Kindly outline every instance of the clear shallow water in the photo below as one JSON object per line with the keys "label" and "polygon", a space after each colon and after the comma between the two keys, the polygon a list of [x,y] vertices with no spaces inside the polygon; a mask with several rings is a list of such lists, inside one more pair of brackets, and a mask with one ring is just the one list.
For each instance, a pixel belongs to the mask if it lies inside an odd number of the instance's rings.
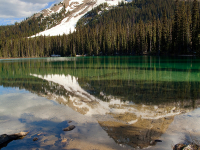
{"label": "clear shallow water", "polygon": [[[1,114],[0,119],[0,134],[5,133],[10,134],[17,133],[23,131],[29,131],[29,133],[24,139],[20,140],[13,141],[7,145],[9,146],[2,148],[5,149],[38,149],[36,148],[45,149],[63,149],[72,142],[72,138],[75,141],[80,140],[83,142],[87,142],[89,141],[95,144],[99,144],[108,145],[115,149],[119,149],[119,146],[110,138],[106,134],[97,122],[97,121],[91,118],[85,117],[68,107],[62,105],[58,105],[54,101],[50,101],[45,98],[39,97],[37,95],[29,93],[25,93],[16,91],[15,93],[1,95],[0,100],[0,110]],[[71,124],[77,126],[74,130],[70,132],[65,132],[61,130],[66,127]],[[35,142],[32,141],[34,137],[38,137],[40,139]],[[61,141],[66,140],[65,143]],[[73,121],[70,124],[69,121]],[[81,142],[79,145],[81,146]]]}
{"label": "clear shallow water", "polygon": [[[0,123],[0,134],[6,133],[9,134],[24,131],[30,131],[29,135],[22,140],[12,142],[4,149],[25,149],[34,148],[55,149],[73,146],[73,142],[65,141],[70,139],[77,140],[100,145],[121,149],[118,145],[124,145],[132,147],[144,148],[149,146],[152,141],[160,137],[174,120],[173,116],[193,110],[199,106],[199,80],[200,60],[189,57],[172,58],[146,57],[80,57],[76,58],[51,58],[29,59],[0,60]],[[69,133],[63,133],[62,129],[69,125],[69,119],[78,127]],[[31,141],[36,135],[40,140],[34,143]],[[94,137],[94,133],[99,136]]]}

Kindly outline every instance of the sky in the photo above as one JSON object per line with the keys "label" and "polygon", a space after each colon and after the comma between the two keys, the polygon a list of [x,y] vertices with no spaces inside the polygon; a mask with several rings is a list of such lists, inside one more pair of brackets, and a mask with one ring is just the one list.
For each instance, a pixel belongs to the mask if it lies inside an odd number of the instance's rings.
{"label": "sky", "polygon": [[15,22],[19,22],[23,20],[28,17],[32,16],[33,14],[38,12],[46,8],[48,8],[52,5],[56,3],[58,3],[63,0],[0,0],[0,25],[5,25],[14,24]]}

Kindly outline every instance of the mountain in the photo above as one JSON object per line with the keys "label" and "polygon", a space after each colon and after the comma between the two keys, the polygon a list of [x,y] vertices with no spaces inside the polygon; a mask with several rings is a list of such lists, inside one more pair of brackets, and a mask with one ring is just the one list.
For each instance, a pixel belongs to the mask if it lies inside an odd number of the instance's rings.
{"label": "mountain", "polygon": [[[64,0],[58,4],[56,4],[50,8],[45,9],[38,13],[34,14],[31,18],[35,17],[36,18],[41,17],[41,20],[44,20],[48,18],[53,18],[58,14],[62,16],[60,20],[58,19],[56,19],[52,21],[47,21],[46,28],[45,30],[34,35],[31,37],[43,35],[48,36],[54,36],[59,35],[68,34],[71,32],[75,31],[76,24],[80,18],[84,16],[86,13],[90,11],[95,7],[103,3],[107,3],[108,5],[108,7],[118,5],[119,2],[121,2],[121,0]],[[55,26],[52,27],[53,23]]]}
{"label": "mountain", "polygon": [[[200,44],[199,40],[200,26],[199,12],[200,6],[196,0],[193,2],[188,2],[169,0],[134,0],[129,3],[122,2],[115,6],[112,5],[118,4],[118,1],[106,1],[109,3],[102,3],[106,0],[96,1],[74,1],[64,1],[38,13],[20,23],[10,26],[4,26],[0,27],[0,57],[6,58],[11,57],[46,57],[58,55],[62,56],[90,55],[88,56],[111,55],[141,55],[145,54],[152,55],[200,55]],[[35,38],[24,38],[26,37],[37,37]]]}

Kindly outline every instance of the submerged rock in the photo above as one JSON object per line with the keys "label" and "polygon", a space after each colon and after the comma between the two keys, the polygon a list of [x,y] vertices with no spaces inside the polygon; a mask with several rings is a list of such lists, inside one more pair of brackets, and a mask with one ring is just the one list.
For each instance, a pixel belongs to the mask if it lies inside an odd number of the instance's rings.
{"label": "submerged rock", "polygon": [[197,150],[193,148],[192,145],[189,145],[183,148],[185,149],[182,150]]}
{"label": "submerged rock", "polygon": [[30,132],[19,132],[21,133],[17,133],[9,135],[6,134],[0,135],[0,150],[2,147],[6,147],[8,143],[14,140],[21,139],[22,139]]}
{"label": "submerged rock", "polygon": [[39,138],[35,137],[34,136],[33,141],[37,141],[38,139]]}
{"label": "submerged rock", "polygon": [[76,127],[73,125],[72,125],[68,126],[68,127],[63,129],[63,131],[70,131],[74,129]]}
{"label": "submerged rock", "polygon": [[188,145],[182,150],[200,150],[200,146],[196,144],[193,143]]}
{"label": "submerged rock", "polygon": [[176,144],[173,148],[173,150],[200,150],[200,146],[196,144],[192,143],[188,145],[182,144]]}
{"label": "submerged rock", "polygon": [[154,145],[158,142],[162,142],[162,140],[156,140],[158,139],[150,141],[149,145],[150,143],[150,145]]}
{"label": "submerged rock", "polygon": [[183,150],[184,146],[185,147],[187,146],[184,144],[176,144],[173,148],[173,150]]}
{"label": "submerged rock", "polygon": [[160,140],[156,139],[155,142],[162,142],[162,140]]}

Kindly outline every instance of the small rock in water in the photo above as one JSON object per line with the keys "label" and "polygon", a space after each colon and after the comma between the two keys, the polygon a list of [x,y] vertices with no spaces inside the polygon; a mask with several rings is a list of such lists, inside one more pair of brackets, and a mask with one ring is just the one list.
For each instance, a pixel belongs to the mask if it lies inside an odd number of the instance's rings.
{"label": "small rock in water", "polygon": [[36,136],[34,139],[33,137],[33,141],[37,141],[38,139]]}
{"label": "small rock in water", "polygon": [[155,142],[162,142],[162,140],[155,140]]}
{"label": "small rock in water", "polygon": [[155,141],[150,141],[150,145],[154,145],[155,143]]}
{"label": "small rock in water", "polygon": [[185,147],[187,146],[184,144],[176,144],[173,148],[173,150],[181,150]]}
{"label": "small rock in water", "polygon": [[68,123],[71,123],[73,121],[68,121]]}
{"label": "small rock in water", "polygon": [[72,125],[68,126],[68,127],[63,129],[63,131],[70,131],[74,129],[76,127],[73,125]]}
{"label": "small rock in water", "polygon": [[183,150],[196,150],[198,149],[194,149],[192,145],[189,145],[185,147],[184,146]]}
{"label": "small rock in water", "polygon": [[200,148],[200,146],[196,144],[192,143],[193,144],[190,144],[183,148],[185,149],[182,150],[199,150]]}
{"label": "small rock in water", "polygon": [[173,148],[173,150],[199,150],[200,148],[200,146],[194,143],[192,143],[188,145],[182,144],[176,144]]}

